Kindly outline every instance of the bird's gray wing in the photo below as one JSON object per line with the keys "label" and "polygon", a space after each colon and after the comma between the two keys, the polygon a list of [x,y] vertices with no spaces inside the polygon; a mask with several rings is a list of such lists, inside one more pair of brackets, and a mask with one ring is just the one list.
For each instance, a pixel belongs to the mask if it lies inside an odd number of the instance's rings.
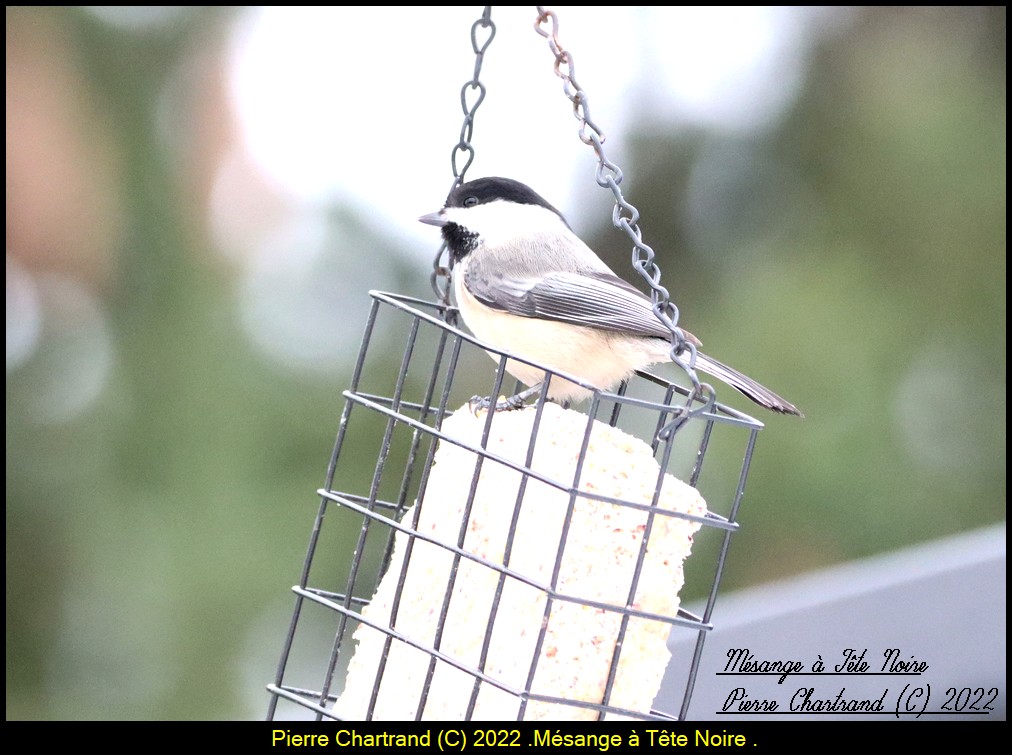
{"label": "bird's gray wing", "polygon": [[[469,267],[463,281],[470,294],[487,306],[519,316],[553,320],[632,335],[670,339],[670,331],[654,316],[650,299],[626,282],[609,272],[553,272],[540,277],[529,277],[489,274],[480,267]],[[701,352],[696,353],[696,368],[722,380],[762,406],[778,412],[803,416],[795,406],[749,377]],[[698,339],[683,330],[687,338],[699,346]]]}
{"label": "bird's gray wing", "polygon": [[654,316],[650,299],[627,282],[608,272],[592,271],[583,273],[569,272],[554,272],[538,277],[526,277],[490,274],[477,267],[470,267],[465,275],[464,282],[470,294],[487,306],[519,316],[552,320],[632,335],[670,339],[669,330]]}

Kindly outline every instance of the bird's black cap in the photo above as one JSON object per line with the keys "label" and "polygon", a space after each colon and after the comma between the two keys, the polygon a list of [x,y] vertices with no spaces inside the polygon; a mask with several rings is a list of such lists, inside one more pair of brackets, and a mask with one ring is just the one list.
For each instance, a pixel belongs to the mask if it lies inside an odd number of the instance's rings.
{"label": "bird's black cap", "polygon": [[466,207],[500,200],[515,203],[541,206],[556,214],[565,222],[565,219],[559,211],[540,195],[524,183],[504,177],[484,177],[462,184],[451,191],[445,203],[445,207]]}

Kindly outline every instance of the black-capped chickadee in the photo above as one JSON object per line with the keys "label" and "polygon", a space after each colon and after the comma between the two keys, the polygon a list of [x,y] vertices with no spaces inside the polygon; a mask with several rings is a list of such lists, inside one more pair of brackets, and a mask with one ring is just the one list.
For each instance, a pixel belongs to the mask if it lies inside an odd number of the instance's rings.
{"label": "black-capped chickadee", "polygon": [[[525,184],[507,178],[487,177],[465,183],[451,191],[442,210],[418,218],[423,223],[439,226],[452,256],[455,299],[465,322],[477,338],[490,345],[579,378],[603,390],[611,390],[637,370],[670,359],[671,334],[653,313],[651,299],[619,277],[573,232],[560,212]],[[801,416],[801,412],[792,404],[745,375],[697,351],[695,367],[727,383],[758,404],[773,411]],[[579,401],[589,396],[587,389],[555,376],[550,382],[548,398],[558,402]],[[506,369],[523,383],[535,389],[544,381],[544,371],[510,359]],[[700,343],[687,331],[684,336],[694,344]]]}

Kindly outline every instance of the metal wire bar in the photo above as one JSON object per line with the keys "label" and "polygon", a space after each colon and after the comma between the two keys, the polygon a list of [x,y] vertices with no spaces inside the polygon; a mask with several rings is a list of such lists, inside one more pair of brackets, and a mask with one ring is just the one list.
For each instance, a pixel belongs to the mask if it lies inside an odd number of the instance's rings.
{"label": "metal wire bar", "polygon": [[[352,376],[350,390],[357,390],[362,375],[369,343],[371,339],[381,301],[373,298]],[[327,505],[327,499],[321,496],[319,509],[310,536],[299,585],[304,588],[307,584],[312,563],[318,543]],[[332,487],[338,459],[346,434],[352,406],[351,402],[346,402],[341,418],[335,443],[328,465],[326,475],[326,487]],[[301,598],[297,596],[292,619],[279,661],[274,684],[280,685],[286,669],[299,619],[302,605]],[[277,698],[272,695],[268,709],[268,718],[273,719],[276,710]]]}
{"label": "metal wire bar", "polygon": [[[482,469],[486,458],[486,454],[476,454],[475,465],[469,490],[466,497],[457,538],[457,548],[454,554],[449,577],[440,609],[435,640],[433,644],[436,649],[440,647],[447,614],[461,559],[464,552],[463,547]],[[435,659],[431,659],[429,664],[421,693],[422,699],[419,704],[417,718],[420,719],[435,670]],[[492,395],[498,396],[506,373],[506,358],[501,356],[496,374]],[[480,442],[481,449],[486,449],[492,421],[496,413],[490,410],[486,415]]]}
{"label": "metal wire bar", "polygon": [[[617,504],[633,509],[647,511],[651,509],[650,505],[617,499],[589,491],[579,491],[547,476],[527,469],[517,463],[481,448],[469,445],[453,437],[434,430],[440,440],[468,449],[480,456],[490,458],[505,466],[537,479],[545,484],[568,493],[577,493],[583,498]],[[733,531],[738,526],[727,521],[713,512],[709,512],[704,516],[690,514],[683,512],[664,510],[656,513]],[[394,412],[380,405],[369,402],[349,392],[345,392],[346,397],[390,416],[395,416]],[[401,421],[405,424],[415,424],[411,419],[402,417]],[[417,427],[427,427],[418,422]]]}
{"label": "metal wire bar", "polygon": [[[343,593],[338,593],[316,588],[306,588],[306,591],[326,599],[342,602],[349,598]],[[356,604],[363,607],[369,604],[372,601],[360,597],[350,596],[350,604]]]}
{"label": "metal wire bar", "polygon": [[576,81],[575,62],[572,53],[563,48],[558,36],[559,22],[556,14],[542,6],[537,6],[538,13],[534,26],[536,32],[546,39],[554,58],[554,72],[563,82],[564,95],[572,102],[574,115],[579,122],[579,139],[593,148],[598,160],[596,180],[600,186],[610,189],[615,199],[612,221],[615,227],[625,232],[633,244],[632,266],[650,288],[654,314],[670,332],[672,336],[670,359],[688,375],[693,387],[684,405],[684,413],[662,430],[666,434],[674,433],[683,425],[687,417],[699,412],[699,407],[692,406],[697,398],[706,406],[712,404],[716,396],[712,386],[701,382],[695,370],[696,348],[678,325],[679,313],[666,288],[660,284],[661,272],[655,261],[655,252],[643,242],[638,210],[625,199],[619,187],[624,175],[618,165],[607,158],[604,148],[605,134],[591,118],[588,95]]}
{"label": "metal wire bar", "polygon": [[[611,612],[627,612],[631,617],[661,622],[673,626],[679,626],[697,630],[710,631],[712,627],[711,623],[701,621],[689,612],[680,612],[674,617],[654,612],[645,611],[628,606],[618,608],[613,604],[569,594],[552,588],[550,584],[536,581],[520,572],[511,570],[496,562],[478,556],[462,548],[450,546],[444,541],[421,533],[412,528],[405,527],[401,531],[409,535],[411,540],[417,539],[439,547],[451,552],[462,560],[467,560],[497,572],[536,589],[555,600]],[[349,617],[359,618],[359,613],[346,606],[345,603],[356,602],[364,606],[370,601],[359,599],[347,602],[344,595],[333,593],[334,601],[320,590],[292,587],[293,591],[298,595],[320,605],[331,608]]]}
{"label": "metal wire bar", "polygon": [[[439,370],[442,360],[446,343],[450,336],[448,332],[440,330],[439,339],[433,367],[422,403],[418,405],[420,414],[419,420],[423,423],[431,410],[431,400],[438,381]],[[396,507],[396,513],[399,515],[403,513],[415,467],[415,460],[420,442],[424,434],[416,429],[413,434]],[[381,572],[385,572],[388,566],[393,547],[392,532],[391,532],[384,550],[384,558]],[[440,412],[436,418],[437,424],[441,423],[442,415]]]}
{"label": "metal wire bar", "polygon": [[[679,608],[673,616],[633,609],[628,594],[621,605],[590,599],[558,588],[559,566],[565,554],[573,512],[577,500],[596,500],[642,512],[654,523],[657,516],[679,517],[724,530],[726,535],[738,526],[734,518],[741,501],[747,467],[757,431],[762,425],[744,415],[716,404],[705,420],[692,470],[693,481],[697,483],[711,435],[721,425],[733,431],[738,424],[750,429],[750,442],[732,506],[732,516],[680,514],[656,507],[656,492],[650,503],[627,501],[579,489],[581,473],[575,469],[571,479],[559,480],[530,468],[540,429],[540,419],[536,415],[523,459],[513,462],[487,449],[489,423],[494,414],[487,414],[481,433],[484,440],[466,442],[447,436],[440,428],[452,394],[457,367],[464,348],[485,351],[489,348],[435,316],[444,306],[376,292],[366,332],[371,334],[378,325],[378,308],[396,312],[406,334],[401,364],[388,396],[360,390],[366,379],[364,368],[358,370],[352,389],[344,392],[346,405],[342,416],[346,418],[354,411],[381,417],[387,430],[383,435],[375,472],[364,493],[334,491],[332,474],[327,487],[318,492],[323,506],[318,516],[318,526],[327,506],[335,505],[362,518],[360,533],[381,525],[384,529],[384,563],[388,563],[395,532],[406,538],[409,550],[417,540],[444,550],[452,557],[454,573],[465,560],[496,573],[495,594],[483,622],[482,651],[474,660],[454,667],[474,674],[464,712],[475,713],[479,690],[487,683],[517,696],[518,716],[523,717],[531,702],[557,702],[553,696],[531,693],[531,675],[546,641],[542,630],[537,639],[537,649],[523,689],[514,689],[511,684],[491,682],[485,668],[489,650],[490,627],[496,624],[503,586],[508,578],[535,589],[545,602],[544,618],[550,620],[554,606],[567,602],[616,616],[619,635],[612,661],[620,661],[624,634],[633,619],[653,621],[705,635],[711,627],[712,599],[702,617]],[[449,540],[419,532],[417,524],[437,444],[451,443],[475,455],[475,470],[486,464],[501,465],[521,475],[502,558],[488,560],[467,551],[460,536]],[[341,614],[338,629],[323,683],[318,692],[283,683],[283,668],[271,689],[273,716],[279,698],[302,705],[308,694],[313,698],[305,707],[319,717],[334,718],[332,684],[338,655],[350,641],[347,624],[369,626],[382,633],[383,656],[389,656],[391,643],[403,641],[397,628],[397,603],[405,594],[405,571],[411,558],[407,557],[396,578],[395,607],[388,619],[368,621],[361,612],[369,602],[362,579],[358,578],[365,543],[348,570],[357,576],[347,581],[345,592],[307,583],[311,574],[306,568],[302,586],[293,587],[299,607],[306,601]],[[532,579],[511,567],[513,551],[520,545],[516,538],[517,517],[527,485],[533,480],[564,493],[569,499],[550,580]],[[593,396],[580,449],[584,453],[596,418],[614,419],[616,407],[649,412],[659,417],[673,410],[669,403],[596,391]],[[432,372],[425,376],[420,399],[408,398],[405,392],[408,373],[414,360],[422,358],[419,345],[422,332],[427,332],[436,327]],[[389,500],[379,493],[394,446],[400,448],[404,443],[409,451]],[[605,696],[597,703],[577,704],[603,715],[628,715],[609,701],[617,676],[613,671],[605,682]],[[408,504],[414,474],[408,470],[421,465],[421,475],[412,518],[402,522],[391,516]],[[432,670],[448,656],[436,643],[414,639],[409,645],[427,653]],[[667,400],[680,395],[671,382],[644,372],[635,379],[660,388]],[[660,469],[666,469],[671,460],[674,438],[654,442]],[[373,714],[380,687],[391,668],[384,661],[377,670],[368,709]],[[505,382],[505,362],[514,356],[500,351],[495,377],[495,395]],[[670,714],[653,710],[627,713],[635,717],[670,720]],[[423,715],[431,687],[427,684],[419,693],[416,715]],[[637,559],[629,587],[629,595],[634,595],[643,564]],[[696,674],[702,645],[698,638],[692,668]],[[711,598],[723,567],[721,559],[711,585]],[[438,622],[445,626],[450,613],[439,609]],[[472,504],[476,490],[473,475],[468,497]],[[544,409],[543,395],[534,408],[535,414]],[[363,350],[369,349],[372,338],[363,338]],[[424,464],[419,456],[423,444],[427,447]],[[687,680],[687,697],[691,692],[694,676]],[[452,591],[452,580],[447,580],[445,597]],[[364,351],[358,362],[366,365]],[[462,528],[469,517],[465,514],[461,521]],[[727,557],[725,541],[721,557]],[[436,608],[446,600],[436,599]],[[572,706],[573,700],[558,703]]]}
{"label": "metal wire bar", "polygon": [[[635,566],[633,572],[626,602],[627,606],[634,604],[648,548],[649,541],[658,507],[665,477],[672,451],[672,440],[669,436],[664,442],[664,451],[658,470],[658,476],[646,521]],[[618,670],[625,637],[629,624],[629,614],[623,613],[606,684],[602,703],[608,704]]]}
{"label": "metal wire bar", "polygon": [[[268,684],[267,689],[271,694],[271,699],[273,706],[270,711],[270,717],[273,718],[278,698],[285,698],[307,709],[317,713],[317,720],[327,717],[334,718],[332,711],[306,698],[316,698],[320,696],[319,691],[304,690],[282,686],[277,684]],[[330,698],[331,702],[336,701],[336,696]]]}
{"label": "metal wire bar", "polygon": [[[418,319],[412,319],[400,369],[398,373],[391,406],[392,415],[399,414],[400,401],[415,345],[420,323]],[[389,450],[396,421],[395,416],[391,416],[388,421],[380,454],[380,460],[377,465],[377,473],[374,477],[373,488],[370,492],[370,505],[374,502]],[[387,652],[383,652],[376,675],[372,695],[367,712],[370,717],[376,702],[386,665]],[[403,586],[403,571],[391,610],[391,624],[395,623]],[[389,556],[391,542],[389,538],[385,558]],[[429,385],[434,385],[435,380],[434,375]],[[363,525],[363,534],[367,528]],[[387,651],[390,646],[387,640]]]}
{"label": "metal wire bar", "polygon": [[[530,692],[530,685],[522,689],[507,684],[441,651],[387,626],[374,621],[353,611],[350,615],[362,623],[432,657],[433,661],[441,661],[459,670],[463,671],[496,688],[509,693],[522,701],[520,705],[526,705],[526,701],[536,701],[594,710],[603,712],[607,711],[637,718],[651,718],[642,712],[595,703]],[[335,719],[333,712],[315,705],[314,710]],[[335,610],[342,611],[343,607],[335,603],[330,606]]]}
{"label": "metal wire bar", "polygon": [[[338,593],[316,588],[306,588],[306,591],[327,599],[340,602],[345,600],[346,597],[344,593]],[[677,615],[694,623],[698,624],[702,624],[702,619],[684,608],[679,608]],[[352,596],[351,603],[363,606],[368,605],[371,601],[364,598]],[[414,528],[410,528],[405,532],[411,532]]]}
{"label": "metal wire bar", "polygon": [[[611,416],[608,423],[610,427],[616,427],[618,423],[620,411],[623,404],[617,401],[614,405]],[[625,396],[628,385],[628,380],[626,380],[621,382],[615,392],[617,396]]]}
{"label": "metal wire bar", "polygon": [[[569,531],[575,509],[579,484],[590,441],[593,419],[597,412],[600,401],[599,395],[592,395],[591,406],[588,412],[588,421],[574,470],[567,508],[564,518],[550,584],[552,592],[556,592]],[[525,688],[531,689],[541,655],[554,603],[553,597],[549,594],[546,604],[543,618],[534,650],[532,663],[529,671]],[[526,707],[526,700],[521,707],[519,716],[522,717]]]}
{"label": "metal wire bar", "polygon": [[702,471],[702,466],[706,451],[709,446],[710,439],[712,435],[714,424],[712,420],[707,420],[704,429],[703,435],[700,442],[696,460],[688,482],[692,487],[697,487],[699,478]]}
{"label": "metal wire bar", "polygon": [[[532,470],[547,390],[538,399],[524,462],[513,462],[487,449],[494,413],[487,413],[478,443],[456,440],[441,431],[463,350],[476,348],[499,357],[491,395],[498,396],[506,378],[507,359],[543,368],[521,356],[488,347],[454,326],[457,312],[449,303],[450,258],[444,267],[445,244],[434,259],[431,280],[436,303],[371,291],[373,302],[340,423],[299,584],[295,588],[295,608],[271,692],[268,716],[274,718],[280,698],[299,705],[321,718],[336,718],[333,708],[339,697],[332,692],[339,657],[350,643],[349,623],[383,633],[381,651],[366,709],[367,718],[375,714],[393,643],[402,643],[428,655],[428,666],[415,710],[416,719],[424,716],[437,664],[444,664],[473,676],[464,714],[474,715],[483,684],[508,693],[518,700],[518,718],[523,718],[531,701],[649,720],[672,720],[668,712],[627,710],[611,703],[627,631],[633,619],[655,621],[698,633],[680,711],[685,718],[733,531],[760,423],[749,416],[716,403],[712,387],[699,381],[694,369],[696,350],[678,326],[679,313],[662,284],[653,250],[642,241],[638,212],[619,191],[623,172],[604,155],[604,134],[590,116],[588,97],[577,82],[572,55],[559,43],[557,15],[539,6],[535,28],[548,42],[565,95],[572,102],[581,140],[593,148],[598,159],[596,183],[611,190],[616,201],[611,221],[633,241],[632,265],[650,288],[654,313],[672,334],[671,359],[690,377],[689,389],[643,371],[632,379],[650,387],[652,400],[628,395],[626,382],[614,393],[600,392],[571,375],[546,371],[546,381],[563,378],[591,390],[591,403],[580,451],[570,482]],[[645,514],[645,525],[623,605],[560,592],[559,578],[578,500],[605,502]],[[675,517],[725,531],[702,617],[678,607],[673,616],[633,609],[644,566],[647,546],[657,516]],[[554,607],[562,603],[576,604],[618,617],[618,632],[600,703],[531,692]],[[688,481],[694,488],[699,482],[706,453],[717,427],[750,432],[729,515],[693,515],[659,508],[662,481],[671,462],[676,432],[693,420],[704,422]],[[584,461],[595,421],[603,411],[608,411],[607,423],[616,428],[622,416],[637,420],[643,412],[654,425],[651,447],[660,469],[650,504],[627,501],[580,489]],[[545,601],[543,617],[524,687],[503,682],[485,669],[507,579],[536,589]],[[531,480],[562,492],[568,499],[550,578],[546,583],[512,568],[524,498]],[[456,537],[442,538],[418,531],[437,446],[448,442],[474,454],[474,467]],[[492,560],[467,551],[465,535],[484,466],[500,465],[521,475],[502,557]],[[464,563],[494,571],[496,581],[477,659],[466,663],[441,648],[454,587]],[[450,568],[442,596],[435,599],[437,626],[434,641],[423,641],[397,629],[416,541],[435,546],[450,557]],[[283,682],[305,600],[340,615],[319,691]],[[386,422],[372,476],[366,493],[334,490],[337,465],[353,409]],[[312,562],[318,549],[324,518],[330,505],[361,517],[354,553],[341,592],[326,584],[310,586]],[[479,78],[486,50],[496,34],[489,5],[471,27],[471,43],[475,56],[473,75],[459,92],[464,119],[459,138],[450,155],[455,187],[462,183],[475,154],[472,144],[475,116],[487,93]],[[398,312],[407,324],[404,352],[390,395],[360,388],[380,308]],[[363,571],[363,554],[370,543],[381,543],[381,572],[389,571],[396,542],[407,539],[387,618],[378,621],[363,614],[370,601]],[[430,370],[421,388],[407,388],[421,333],[435,327],[438,336]],[[399,521],[409,502],[418,476],[411,521]],[[397,480],[391,462],[405,459]],[[378,538],[369,534],[385,526]]]}
{"label": "metal wire bar", "polygon": [[[757,439],[758,428],[754,428],[750,434],[731,511],[729,515],[729,522],[735,522],[744,492],[744,487]],[[716,600],[717,592],[725,563],[730,542],[730,532],[726,532],[722,542],[716,570],[711,586],[703,616],[705,622],[709,623]],[[680,718],[684,720],[687,716],[688,708],[698,671],[706,634],[700,631],[687,678],[686,688],[680,713]]]}
{"label": "metal wire bar", "polygon": [[[492,633],[506,581],[507,572],[503,571],[499,574],[480,653],[478,667],[484,671],[491,643]],[[503,566],[509,568],[510,561],[522,505],[530,477],[525,473],[521,479],[517,494],[504,548]],[[550,388],[551,375],[547,374],[536,404],[535,416],[528,444],[524,467],[531,468],[541,420],[545,404]],[[469,720],[473,714],[480,689],[480,682],[476,678],[465,714]]]}
{"label": "metal wire bar", "polygon": [[[375,503],[388,457],[396,419],[390,416],[385,430],[376,464],[369,496],[370,506]],[[393,394],[392,410],[396,412],[398,407],[411,358],[414,352],[414,345],[417,337],[418,321],[413,319],[404,351]],[[331,652],[324,683],[321,692],[327,695],[336,668],[346,625],[342,625],[341,630],[337,633]],[[354,593],[361,560],[355,559],[350,570],[346,594],[350,596]],[[361,554],[368,536],[370,519],[366,518],[363,522],[355,552]]]}
{"label": "metal wire bar", "polygon": [[[406,547],[405,557],[399,574],[391,609],[390,625],[395,626],[397,612],[403,592],[407,573],[415,541],[414,537],[409,537]],[[449,367],[440,402],[435,413],[438,425],[441,421],[445,413],[449,395],[451,380],[459,355],[461,342],[458,337],[454,342],[454,346],[451,352]],[[412,530],[416,531],[421,511],[421,502],[424,498],[429,472],[432,467],[436,447],[435,442],[431,442],[424,466],[418,496],[418,503],[412,517]],[[385,642],[380,665],[367,711],[369,718],[375,706],[391,641],[389,637]],[[392,537],[388,542],[385,561],[389,561],[391,555]],[[436,384],[434,379],[430,383],[430,390],[426,392],[427,401],[431,396],[431,388]],[[438,354],[442,356],[444,341],[441,336]],[[439,357],[433,370],[433,378],[438,373]],[[422,433],[422,428],[415,428],[414,437],[418,437]],[[391,526],[391,537],[396,528]],[[426,413],[422,412],[422,421]],[[441,334],[447,332],[440,329]]]}
{"label": "metal wire bar", "polygon": [[[601,390],[578,377],[565,372],[547,370],[554,374],[576,384],[609,401],[617,401],[670,413],[681,410],[678,406],[648,401]],[[719,403],[700,405],[692,414],[692,418],[703,418],[737,424],[750,428],[756,425],[763,426],[758,420],[740,411]],[[443,321],[411,308],[418,300],[411,298],[373,290],[371,296],[440,327],[444,325]],[[447,325],[455,335],[487,352],[508,356],[510,360],[544,369],[542,366],[523,356],[483,343],[470,334],[451,325]],[[637,375],[643,376],[658,385],[666,387],[683,396],[690,396],[692,391],[645,371],[637,371]],[[419,306],[436,306],[442,310],[444,306],[422,301]]]}
{"label": "metal wire bar", "polygon": [[[491,6],[485,6],[481,17],[472,24],[470,38],[475,60],[472,78],[463,85],[460,95],[461,106],[464,113],[464,118],[458,142],[451,151],[451,168],[454,179],[450,191],[463,183],[466,172],[474,160],[475,150],[471,143],[477,111],[486,96],[486,89],[479,77],[484,60],[484,56],[496,33],[496,27],[491,18]],[[447,246],[444,242],[440,247],[434,259],[430,282],[438,301],[449,304],[450,277],[453,261],[452,256],[447,255]],[[478,92],[472,103],[468,102],[468,92]],[[447,309],[446,314],[455,320],[457,311]],[[458,166],[458,160],[462,155],[466,156],[463,166]],[[482,39],[478,39],[481,32],[487,35]],[[447,264],[443,264],[443,257],[447,257]]]}

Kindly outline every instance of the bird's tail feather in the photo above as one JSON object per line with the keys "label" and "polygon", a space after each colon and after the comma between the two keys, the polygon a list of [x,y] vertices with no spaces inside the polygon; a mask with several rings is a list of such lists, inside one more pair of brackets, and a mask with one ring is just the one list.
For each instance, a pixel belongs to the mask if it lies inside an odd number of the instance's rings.
{"label": "bird's tail feather", "polygon": [[804,417],[803,413],[792,404],[754,380],[732,368],[698,351],[696,357],[696,368],[719,379],[734,388],[759,405],[776,412]]}

